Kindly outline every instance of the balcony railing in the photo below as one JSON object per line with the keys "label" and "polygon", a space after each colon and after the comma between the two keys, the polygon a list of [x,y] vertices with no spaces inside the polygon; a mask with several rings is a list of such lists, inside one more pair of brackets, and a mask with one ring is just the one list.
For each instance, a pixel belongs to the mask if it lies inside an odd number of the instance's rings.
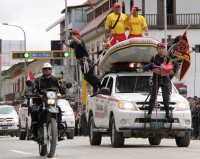
{"label": "balcony railing", "polygon": [[[196,13],[192,14],[168,14],[167,17],[167,25],[168,29],[182,29],[186,28],[189,24],[191,25],[190,28],[193,29],[199,29],[200,27],[200,13]],[[147,23],[149,27],[149,28],[154,29],[164,29],[164,15],[162,14],[146,14],[145,16]]]}

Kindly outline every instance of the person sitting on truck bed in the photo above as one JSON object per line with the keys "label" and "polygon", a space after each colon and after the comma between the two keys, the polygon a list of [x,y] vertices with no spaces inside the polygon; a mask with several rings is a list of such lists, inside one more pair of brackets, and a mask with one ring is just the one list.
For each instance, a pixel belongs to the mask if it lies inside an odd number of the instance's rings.
{"label": "person sitting on truck bed", "polygon": [[149,102],[149,109],[148,113],[146,117],[149,118],[151,118],[152,111],[155,104],[157,94],[158,94],[159,87],[161,87],[164,106],[166,111],[166,115],[165,117],[169,119],[172,119],[172,115],[170,114],[169,113],[169,106],[170,94],[171,80],[169,76],[170,74],[174,74],[174,73],[173,69],[168,70],[168,74],[166,75],[162,75],[162,71],[161,71],[160,67],[164,62],[165,60],[168,65],[170,59],[171,58],[165,55],[166,50],[165,49],[165,45],[162,43],[158,43],[157,46],[157,52],[158,54],[153,57],[152,58],[151,63],[152,63],[156,66],[151,69],[153,72],[153,76],[152,81],[153,79],[153,84],[151,90],[151,96]]}

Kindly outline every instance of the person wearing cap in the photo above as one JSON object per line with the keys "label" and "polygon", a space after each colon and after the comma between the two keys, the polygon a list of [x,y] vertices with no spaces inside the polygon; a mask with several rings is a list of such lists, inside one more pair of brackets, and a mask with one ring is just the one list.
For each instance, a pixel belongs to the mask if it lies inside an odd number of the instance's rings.
{"label": "person wearing cap", "polygon": [[166,50],[165,48],[165,44],[161,43],[158,43],[157,46],[157,55],[153,56],[150,62],[151,63],[155,64],[153,65],[155,66],[150,69],[151,71],[152,69],[153,75],[152,79],[153,83],[151,90],[151,96],[149,102],[149,109],[148,113],[146,117],[149,118],[151,118],[152,113],[155,103],[159,88],[161,87],[164,106],[166,111],[166,115],[165,117],[169,119],[172,119],[172,115],[169,112],[169,104],[170,96],[171,80],[169,76],[169,75],[174,73],[173,70],[174,69],[169,69],[168,72],[168,74],[162,75],[161,65],[163,65],[166,61],[166,64],[169,64],[171,59],[166,55],[165,54]]}
{"label": "person wearing cap", "polygon": [[81,70],[84,75],[84,79],[93,87],[93,91],[94,95],[97,94],[100,89],[101,86],[100,81],[97,77],[94,72],[94,63],[89,57],[89,55],[86,49],[85,43],[81,37],[80,36],[80,32],[77,30],[71,30],[70,32],[70,36],[72,39],[73,40],[69,43],[66,43],[64,40],[63,42],[66,46],[74,49],[74,51],[76,59],[80,61]]}
{"label": "person wearing cap", "polygon": [[[113,6],[113,8],[114,12],[108,15],[106,19],[105,28],[105,43],[109,41],[107,40],[110,38],[110,46],[111,46],[121,41],[126,40],[126,34],[125,36],[126,26],[126,20],[127,16],[125,14],[121,13],[121,7],[120,3],[115,3]],[[110,33],[110,37],[109,37],[109,33]]]}
{"label": "person wearing cap", "polygon": [[[42,67],[42,75],[35,79],[34,84],[34,88],[33,86],[32,92],[38,92],[39,94],[44,90],[48,89],[49,88],[58,88],[59,92],[63,95],[66,95],[67,93],[66,87],[60,82],[58,77],[52,75],[52,66],[50,63],[46,62],[45,62]],[[32,107],[31,113],[32,123],[37,123],[38,121],[38,117],[40,113],[41,109],[40,111],[39,107],[42,103],[43,102],[40,98],[36,98],[35,100],[34,98],[34,107]],[[33,124],[32,129],[33,127],[33,138],[36,139],[38,135],[38,129],[37,124]],[[61,122],[62,119],[61,114],[62,116],[61,110],[58,106],[59,113],[58,114],[58,122]],[[60,136],[59,140],[63,140],[62,136],[61,138]]]}
{"label": "person wearing cap", "polygon": [[132,8],[131,12],[127,18],[127,27],[129,30],[128,40],[129,39],[135,37],[142,37],[143,31],[146,36],[148,36],[149,32],[148,33],[148,28],[145,18],[141,15],[138,14],[139,11],[141,11],[141,9],[139,9],[137,5],[133,5]]}

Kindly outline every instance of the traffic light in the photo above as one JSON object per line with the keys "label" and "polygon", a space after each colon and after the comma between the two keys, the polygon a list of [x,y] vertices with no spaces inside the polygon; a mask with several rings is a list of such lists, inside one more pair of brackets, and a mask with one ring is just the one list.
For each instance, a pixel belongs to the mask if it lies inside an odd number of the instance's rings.
{"label": "traffic light", "polygon": [[59,51],[55,51],[54,53],[53,51],[53,58],[57,59],[62,58],[60,59],[64,58],[67,58],[68,57],[70,53],[68,52]]}
{"label": "traffic light", "polygon": [[12,59],[23,59],[30,58],[30,53],[26,52],[12,52]]}

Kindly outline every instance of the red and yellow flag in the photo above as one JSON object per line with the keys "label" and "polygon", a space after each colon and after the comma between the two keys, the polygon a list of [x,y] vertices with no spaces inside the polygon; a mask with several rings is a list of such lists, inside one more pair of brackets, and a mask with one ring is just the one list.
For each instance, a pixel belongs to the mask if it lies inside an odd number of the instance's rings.
{"label": "red and yellow flag", "polygon": [[181,81],[184,77],[189,69],[191,61],[190,55],[191,51],[189,49],[189,45],[187,37],[187,31],[189,27],[188,25],[188,27],[184,33],[182,37],[178,43],[177,48],[174,53],[174,56],[182,59],[182,60],[180,68],[180,73],[178,79]]}

